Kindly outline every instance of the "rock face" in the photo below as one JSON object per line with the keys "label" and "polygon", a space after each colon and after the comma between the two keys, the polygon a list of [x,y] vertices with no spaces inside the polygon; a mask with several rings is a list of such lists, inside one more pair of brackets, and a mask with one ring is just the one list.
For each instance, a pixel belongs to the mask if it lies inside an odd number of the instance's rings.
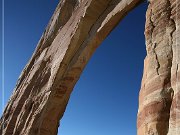
{"label": "rock face", "polygon": [[[0,134],[5,135],[53,135],[57,134],[57,129],[59,125],[59,121],[62,117],[74,86],[78,80],[85,66],[95,50],[124,16],[140,3],[143,0],[61,0],[56,9],[45,31],[42,36],[32,57],[21,74],[14,91],[8,103],[0,120]],[[147,55],[145,59],[144,72],[140,94],[137,126],[138,128],[138,135],[178,135],[180,128],[180,106],[179,102],[180,94],[180,71],[179,67],[180,57],[180,36],[179,27],[180,15],[178,15],[180,8],[180,0],[151,0],[147,12],[147,17],[145,33],[146,37]]]}
{"label": "rock face", "polygon": [[142,85],[139,98],[139,107],[137,127],[138,127],[138,135],[179,135],[180,133],[180,70],[179,66],[180,62],[180,32],[179,28],[180,20],[180,0],[151,0],[147,11],[146,20],[146,26],[145,30],[147,55],[145,59],[144,66],[144,73],[142,81]]}

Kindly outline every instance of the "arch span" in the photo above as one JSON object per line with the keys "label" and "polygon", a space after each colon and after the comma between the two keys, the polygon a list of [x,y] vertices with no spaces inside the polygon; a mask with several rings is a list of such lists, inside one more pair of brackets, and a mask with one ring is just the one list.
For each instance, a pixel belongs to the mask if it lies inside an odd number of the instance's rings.
{"label": "arch span", "polygon": [[[0,133],[4,135],[52,135],[57,134],[57,130],[59,121],[62,117],[74,86],[78,80],[85,66],[95,50],[124,16],[139,4],[143,0],[61,0],[56,9],[45,31],[42,36],[32,57],[21,74],[15,89],[6,107],[3,115],[0,121]],[[180,124],[178,121],[178,111],[179,85],[178,81],[179,75],[179,57],[178,52],[180,52],[179,42],[179,19],[178,15],[180,0],[151,0],[147,12],[145,33],[146,37],[146,41],[147,55],[145,61],[143,78],[139,101],[139,109],[137,126],[138,130],[138,135],[167,135],[165,134],[174,135]]]}

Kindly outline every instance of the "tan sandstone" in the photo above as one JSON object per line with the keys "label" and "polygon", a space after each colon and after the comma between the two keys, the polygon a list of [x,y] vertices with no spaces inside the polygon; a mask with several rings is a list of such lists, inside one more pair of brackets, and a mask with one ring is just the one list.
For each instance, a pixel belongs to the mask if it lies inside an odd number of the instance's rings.
{"label": "tan sandstone", "polygon": [[[61,0],[58,5],[45,31],[42,36],[32,57],[22,72],[18,80],[17,84],[0,120],[0,134],[5,135],[56,135],[59,124],[59,121],[63,116],[71,93],[82,72],[93,53],[100,44],[127,13],[137,6],[143,0]],[[180,0],[150,0],[148,10],[147,8],[145,35],[146,41],[147,55],[144,62],[144,71],[139,98],[139,106],[137,123],[138,135],[180,135],[180,82],[180,70],[179,66],[180,60],[180,33],[179,29],[180,17],[179,13],[180,7]]]}

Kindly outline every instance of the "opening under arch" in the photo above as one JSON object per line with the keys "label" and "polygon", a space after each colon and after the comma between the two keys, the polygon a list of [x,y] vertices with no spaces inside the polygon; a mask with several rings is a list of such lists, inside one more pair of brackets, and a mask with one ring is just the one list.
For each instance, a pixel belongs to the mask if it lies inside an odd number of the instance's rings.
{"label": "opening under arch", "polygon": [[90,60],[77,83],[73,91],[69,102],[59,128],[58,135],[68,135],[73,134],[84,135],[82,134],[91,135],[101,135],[99,134],[107,135],[111,134],[115,135],[124,134],[136,134],[137,132],[136,123],[137,119],[138,103],[139,91],[140,89],[143,70],[144,59],[146,55],[145,44],[144,32],[145,22],[145,15],[148,3],[144,2],[126,16],[111,33],[103,42],[98,48]]}

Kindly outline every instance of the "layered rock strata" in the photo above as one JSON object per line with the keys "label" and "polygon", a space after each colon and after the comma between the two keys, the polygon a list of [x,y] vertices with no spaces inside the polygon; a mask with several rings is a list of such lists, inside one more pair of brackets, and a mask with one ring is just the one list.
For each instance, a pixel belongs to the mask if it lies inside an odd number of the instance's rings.
{"label": "layered rock strata", "polygon": [[[95,50],[100,44],[127,13],[139,4],[143,0],[61,0],[56,9],[45,31],[42,36],[32,57],[24,69],[20,76],[15,89],[8,103],[0,120],[0,134],[5,135],[56,135],[59,124],[59,121],[62,117],[74,86],[78,80],[85,66]],[[178,134],[180,125],[179,112],[180,107],[178,103],[180,95],[179,84],[180,74],[179,67],[180,47],[178,43],[180,42],[179,24],[180,18],[178,15],[180,7],[180,0],[151,0],[147,12],[147,18],[145,32],[146,37],[147,55],[145,61],[144,73],[140,92],[138,118],[138,135],[174,135]]]}
{"label": "layered rock strata", "polygon": [[138,127],[138,135],[180,135],[180,72],[179,66],[180,62],[180,32],[179,28],[180,18],[180,0],[151,0],[147,11],[146,18],[146,25],[145,30],[147,55],[144,62],[144,72],[142,81],[142,85],[139,98],[139,107],[137,127]]}

